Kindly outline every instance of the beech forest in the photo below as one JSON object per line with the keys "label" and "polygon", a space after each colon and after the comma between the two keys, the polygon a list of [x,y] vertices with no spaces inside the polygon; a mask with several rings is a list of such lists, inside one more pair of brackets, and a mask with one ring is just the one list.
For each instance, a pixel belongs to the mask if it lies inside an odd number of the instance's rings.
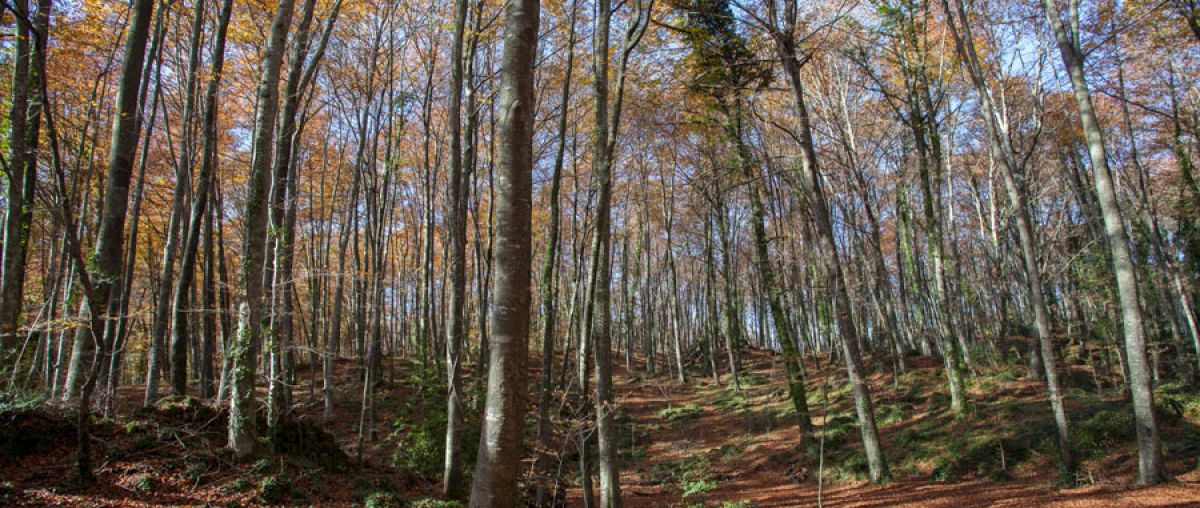
{"label": "beech forest", "polygon": [[1200,2],[1182,0],[2,0],[0,21],[0,506],[252,506],[700,508],[1200,506]]}

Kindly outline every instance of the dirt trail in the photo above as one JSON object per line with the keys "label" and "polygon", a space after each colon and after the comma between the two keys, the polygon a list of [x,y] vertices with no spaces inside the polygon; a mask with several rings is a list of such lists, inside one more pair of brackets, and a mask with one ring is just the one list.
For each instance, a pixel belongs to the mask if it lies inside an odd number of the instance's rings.
{"label": "dirt trail", "polygon": [[[728,390],[709,379],[689,379],[686,385],[662,376],[646,378],[620,370],[615,377],[615,391],[622,408],[623,444],[636,452],[622,458],[622,491],[625,507],[751,506],[760,508],[817,506],[873,508],[904,507],[1046,506],[1053,507],[1146,506],[1171,507],[1200,506],[1200,470],[1177,474],[1173,483],[1147,488],[1131,487],[1132,476],[1110,478],[1105,484],[1069,489],[1055,487],[1053,472],[1005,481],[978,479],[950,482],[901,477],[888,485],[872,486],[863,481],[817,483],[817,470],[803,466],[796,447],[801,435],[791,421],[773,417],[771,409],[780,405],[783,378],[782,363],[763,352],[746,354],[747,378],[760,380],[743,388],[741,411],[728,408]],[[682,482],[691,481],[694,486],[698,478],[710,482],[708,491],[684,497]],[[581,506],[578,489],[569,492],[568,505]],[[822,425],[821,408],[812,408],[816,425]],[[707,473],[688,475],[689,463],[691,472],[701,469]],[[884,429],[885,441],[895,429]],[[810,378],[810,391],[818,383]]]}

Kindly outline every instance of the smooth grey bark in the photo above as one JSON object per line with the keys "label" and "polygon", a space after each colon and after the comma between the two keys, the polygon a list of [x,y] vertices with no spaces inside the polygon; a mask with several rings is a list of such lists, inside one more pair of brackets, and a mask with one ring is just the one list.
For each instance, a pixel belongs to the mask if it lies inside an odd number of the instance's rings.
{"label": "smooth grey bark", "polygon": [[645,32],[653,2],[635,1],[635,20],[628,24],[615,78],[615,91],[610,112],[609,107],[609,41],[611,10],[609,0],[601,0],[596,4],[593,59],[595,126],[593,136],[593,171],[598,189],[589,281],[589,292],[593,301],[591,334],[596,380],[595,412],[597,424],[600,508],[618,508],[621,504],[617,450],[617,439],[614,413],[616,409],[612,395],[611,270],[612,173],[613,155],[619,129],[628,60]]}
{"label": "smooth grey bark", "polygon": [[1129,247],[1129,242],[1107,158],[1102,129],[1092,104],[1090,90],[1084,70],[1085,57],[1079,39],[1079,13],[1078,0],[1068,0],[1070,27],[1065,24],[1056,0],[1042,0],[1043,10],[1054,34],[1062,61],[1070,79],[1092,168],[1093,183],[1100,208],[1116,281],[1121,311],[1125,345],[1125,354],[1129,372],[1129,388],[1132,396],[1139,453],[1139,468],[1138,483],[1143,484],[1156,484],[1165,480],[1161,441],[1155,413],[1154,396],[1147,359],[1145,329],[1140,305],[1136,271]]}
{"label": "smooth grey bark", "polygon": [[[149,148],[158,116],[159,104],[162,98],[163,41],[166,35],[166,15],[169,10],[161,7],[155,15],[154,28],[146,63],[139,90],[139,109],[144,118],[147,94],[150,94],[149,118],[141,120],[145,125],[139,156],[136,185],[133,190],[133,200],[129,209],[130,222],[126,244],[125,265],[119,304],[121,321],[117,328],[118,333],[112,344],[112,356],[108,370],[107,402],[110,406],[115,398],[117,377],[120,367],[121,354],[130,333],[130,318],[128,314],[132,290],[132,283],[139,244],[140,212],[144,196],[145,178]],[[149,91],[152,76],[154,81],[153,93]],[[157,392],[157,375],[155,380]]]}
{"label": "smooth grey bark", "polygon": [[490,347],[486,406],[470,501],[472,508],[512,508],[519,500],[517,482],[520,472],[521,443],[524,427],[526,389],[525,378],[530,318],[531,218],[534,112],[534,69],[540,8],[540,0],[514,0],[507,3],[500,77],[499,117],[497,125],[498,138],[495,255],[500,262],[495,269],[494,303],[491,316],[492,333]]}
{"label": "smooth grey bark", "polygon": [[301,96],[300,80],[307,60],[316,0],[304,0],[301,6],[297,25],[288,56],[288,68],[281,100],[276,143],[272,150],[271,172],[269,198],[267,259],[264,264],[264,282],[270,322],[266,353],[268,386],[267,401],[269,433],[273,433],[280,419],[290,405],[290,385],[287,380],[293,328],[291,275],[294,233],[288,223],[288,216],[293,208],[294,194],[290,189],[297,183],[298,173],[293,161],[293,140],[299,135],[297,121]]}
{"label": "smooth grey bark", "polygon": [[[95,247],[90,265],[77,258],[78,273],[87,293],[90,325],[85,335],[76,339],[91,340],[98,357],[92,361],[81,389],[77,407],[77,473],[85,482],[92,479],[90,451],[90,409],[93,391],[119,320],[121,284],[122,280],[124,231],[135,152],[140,129],[139,92],[154,5],[152,0],[137,0],[133,5],[125,46],[108,162],[104,197]],[[80,256],[79,238],[72,238],[74,255]],[[56,162],[61,187],[62,173]],[[73,234],[73,229],[66,227],[67,234]]]}
{"label": "smooth grey bark", "polygon": [[236,341],[234,327],[234,303],[230,288],[230,278],[225,260],[224,238],[225,240],[223,214],[219,211],[224,210],[223,201],[223,194],[219,178],[214,183],[213,189],[214,205],[212,209],[216,232],[216,267],[219,278],[219,284],[217,294],[220,311],[220,323],[222,342],[222,363],[215,405],[221,408],[229,397],[232,390],[232,372],[233,368],[232,345]]}
{"label": "smooth grey bark", "polygon": [[463,157],[462,104],[464,77],[464,35],[467,23],[468,0],[455,0],[454,31],[450,55],[451,74],[448,97],[448,117],[450,162],[448,211],[448,244],[451,287],[447,309],[449,324],[446,329],[447,395],[447,411],[442,492],[448,498],[461,499],[464,495],[459,437],[462,423],[461,382],[461,354],[467,330],[465,319],[466,297],[466,240],[467,188]]}
{"label": "smooth grey bark", "polygon": [[294,0],[281,0],[272,21],[257,92],[257,107],[253,138],[253,149],[245,210],[244,249],[240,272],[245,298],[239,308],[240,329],[227,352],[231,357],[231,385],[228,445],[237,460],[246,459],[257,447],[254,389],[258,347],[268,323],[264,293],[263,273],[266,254],[267,213],[271,156],[274,145],[274,135],[278,106],[278,84],[287,34],[294,10]]}
{"label": "smooth grey bark", "polygon": [[[848,377],[854,397],[861,435],[869,467],[869,480],[873,483],[890,481],[890,474],[883,452],[875,420],[873,402],[862,368],[859,347],[860,340],[851,315],[851,305],[844,270],[839,261],[829,208],[822,185],[800,70],[801,62],[795,37],[796,5],[795,1],[787,1],[781,13],[772,0],[768,5],[769,30],[792,91],[797,122],[797,137],[801,150],[799,177],[801,191],[812,211],[818,253],[834,309],[836,327],[841,339]],[[781,19],[782,25],[776,23],[775,19]]]}

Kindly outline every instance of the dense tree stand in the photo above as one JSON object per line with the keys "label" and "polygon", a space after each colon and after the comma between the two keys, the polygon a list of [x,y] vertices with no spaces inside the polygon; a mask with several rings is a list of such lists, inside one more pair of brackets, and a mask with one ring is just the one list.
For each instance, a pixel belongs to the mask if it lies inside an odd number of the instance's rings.
{"label": "dense tree stand", "polygon": [[1158,2],[917,0],[855,2],[778,0],[270,0],[132,0],[128,1],[6,0],[0,11],[0,469],[0,505],[335,505],[452,507],[835,506],[1199,504],[1200,410],[1200,30],[1196,0]]}

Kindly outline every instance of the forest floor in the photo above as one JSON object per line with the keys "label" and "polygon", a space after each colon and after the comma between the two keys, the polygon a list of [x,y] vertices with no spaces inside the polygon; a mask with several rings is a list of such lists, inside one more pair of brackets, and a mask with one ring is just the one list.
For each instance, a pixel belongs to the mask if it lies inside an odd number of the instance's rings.
{"label": "forest floor", "polygon": [[[1075,389],[1066,398],[1080,465],[1073,488],[1060,487],[1056,468],[1053,424],[1040,385],[1004,369],[982,369],[972,380],[968,418],[955,419],[947,410],[939,361],[928,358],[909,357],[909,371],[895,384],[889,372],[877,372],[870,378],[884,447],[895,481],[879,487],[865,483],[866,468],[844,373],[837,364],[808,362],[808,396],[817,434],[802,444],[787,397],[781,357],[749,348],[741,353],[744,369],[741,392],[708,378],[693,377],[683,384],[664,375],[648,376],[618,367],[615,378],[621,448],[623,500],[626,507],[770,507],[1165,506],[1200,506],[1200,396],[1168,386],[1160,393],[1160,416],[1171,483],[1147,488],[1132,486],[1137,467],[1130,413],[1119,394]],[[295,394],[296,404],[281,437],[286,449],[238,464],[223,451],[225,415],[191,399],[168,399],[151,410],[136,410],[140,386],[121,390],[118,420],[96,419],[94,438],[98,482],[81,490],[70,485],[75,435],[69,415],[41,405],[36,410],[0,400],[0,505],[37,506],[289,505],[362,506],[370,498],[375,506],[407,506],[396,499],[434,498],[439,490],[432,474],[397,466],[394,459],[397,448],[422,449],[415,431],[428,422],[435,443],[439,424],[414,406],[440,402],[440,389],[420,388],[408,361],[385,362],[385,380],[377,395],[376,441],[362,443],[363,466],[357,466],[361,387],[353,361],[338,362],[338,387],[333,422],[321,431],[319,391],[311,391],[306,368]],[[408,456],[408,460],[436,472],[441,456]],[[568,449],[562,459],[566,478],[574,478],[576,456]],[[1073,386],[1090,383],[1077,365],[1067,372]],[[566,505],[581,506],[580,490],[576,486],[566,490]],[[394,431],[397,420],[407,420],[408,436]]]}
{"label": "forest floor", "polygon": [[[882,443],[895,481],[879,486],[869,485],[851,396],[841,365],[807,363],[808,402],[817,433],[803,446],[786,391],[783,358],[760,350],[743,350],[742,391],[733,391],[726,375],[719,384],[710,378],[689,379],[686,384],[661,376],[649,378],[624,373],[615,377],[615,393],[623,412],[617,417],[622,434],[622,495],[625,507],[705,506],[729,508],[819,506],[831,507],[1124,506],[1200,506],[1200,411],[1194,394],[1168,390],[1160,394],[1160,420],[1172,483],[1151,487],[1134,487],[1137,463],[1130,409],[1120,397],[1073,390],[1067,400],[1075,445],[1081,463],[1072,488],[1063,488],[1058,480],[1054,427],[1041,384],[1024,380],[1006,370],[981,373],[972,380],[970,417],[955,420],[949,413],[941,363],[931,358],[909,357],[909,369],[896,386],[890,373],[875,373],[870,379]],[[570,491],[570,505],[580,504],[579,489]],[[1088,378],[1077,365],[1071,369],[1075,380]]]}

